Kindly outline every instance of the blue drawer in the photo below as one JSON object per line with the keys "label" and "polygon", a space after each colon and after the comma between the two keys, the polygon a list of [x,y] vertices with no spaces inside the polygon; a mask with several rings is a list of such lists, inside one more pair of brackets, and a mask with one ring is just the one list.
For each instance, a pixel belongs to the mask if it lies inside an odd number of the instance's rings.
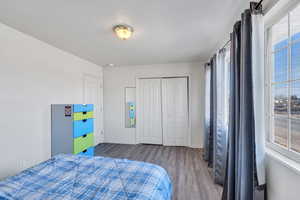
{"label": "blue drawer", "polygon": [[73,121],[73,138],[81,137],[82,135],[90,133],[93,133],[93,120],[95,120],[91,118],[89,119]]}
{"label": "blue drawer", "polygon": [[86,112],[93,111],[93,104],[74,104],[73,107],[73,112]]}
{"label": "blue drawer", "polygon": [[94,147],[91,147],[87,149],[82,152],[78,153],[78,155],[95,156],[94,155]]}

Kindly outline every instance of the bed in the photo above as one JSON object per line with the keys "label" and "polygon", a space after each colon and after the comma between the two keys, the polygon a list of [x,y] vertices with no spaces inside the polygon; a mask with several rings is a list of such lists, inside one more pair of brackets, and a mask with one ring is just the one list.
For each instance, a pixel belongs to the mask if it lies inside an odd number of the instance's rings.
{"label": "bed", "polygon": [[172,185],[168,175],[164,169],[156,165],[144,162],[132,161],[125,159],[117,159],[102,157],[92,157],[81,155],[70,155],[60,154],[50,159],[24,171],[14,176],[8,178],[0,182],[0,199],[15,199],[34,200],[43,199],[72,200],[76,199],[85,200],[95,199],[104,200],[170,200],[172,192]]}

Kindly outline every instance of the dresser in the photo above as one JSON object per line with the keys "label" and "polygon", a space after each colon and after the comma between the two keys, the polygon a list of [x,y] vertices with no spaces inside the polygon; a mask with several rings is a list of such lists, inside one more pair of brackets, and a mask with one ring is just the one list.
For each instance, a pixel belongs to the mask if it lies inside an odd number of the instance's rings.
{"label": "dresser", "polygon": [[51,107],[51,155],[53,156],[61,153],[72,154],[80,154],[84,155],[93,156],[94,154],[94,140],[93,125],[94,121],[93,116],[93,104],[52,104]]}

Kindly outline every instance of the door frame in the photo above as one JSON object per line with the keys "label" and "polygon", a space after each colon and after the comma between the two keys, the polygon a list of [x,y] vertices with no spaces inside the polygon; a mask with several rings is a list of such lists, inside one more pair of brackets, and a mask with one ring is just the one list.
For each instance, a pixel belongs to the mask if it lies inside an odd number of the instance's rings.
{"label": "door frame", "polygon": [[[100,108],[100,112],[101,120],[100,118],[102,125],[100,134],[101,136],[101,142],[103,143],[105,139],[104,134],[104,104],[103,100],[104,100],[103,96],[104,92],[103,87],[103,76],[102,74],[96,75],[87,73],[83,73],[82,76],[82,102],[86,103],[88,102],[85,102],[86,98],[86,79],[90,78],[97,79],[99,82],[99,94],[98,94],[101,101],[102,102],[98,102],[98,104]],[[95,145],[97,145],[96,143]]]}
{"label": "door frame", "polygon": [[140,144],[141,138],[139,131],[140,127],[138,118],[139,118],[140,113],[139,112],[139,91],[140,85],[139,80],[142,79],[153,79],[172,78],[187,78],[188,86],[188,131],[187,142],[188,140],[188,147],[192,147],[191,136],[192,133],[191,132],[192,123],[191,116],[191,93],[192,89],[191,78],[192,77],[191,74],[187,73],[182,73],[184,74],[168,74],[154,75],[136,76],[135,80],[136,90],[136,120],[135,139],[135,144]]}

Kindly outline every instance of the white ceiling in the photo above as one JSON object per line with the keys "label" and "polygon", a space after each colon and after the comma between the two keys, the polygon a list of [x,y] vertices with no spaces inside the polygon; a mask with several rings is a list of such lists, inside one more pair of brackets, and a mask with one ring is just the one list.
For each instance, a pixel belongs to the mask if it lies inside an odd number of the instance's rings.
{"label": "white ceiling", "polygon": [[[228,37],[233,24],[243,9],[248,6],[249,0],[137,0],[0,0],[0,21],[23,32],[33,36],[41,40],[99,65],[104,65],[108,63],[113,63],[117,65],[135,65],[180,62],[207,61],[212,54]],[[127,41],[123,41],[116,38],[112,31],[112,27],[120,23],[130,24],[135,30],[133,37]]]}

